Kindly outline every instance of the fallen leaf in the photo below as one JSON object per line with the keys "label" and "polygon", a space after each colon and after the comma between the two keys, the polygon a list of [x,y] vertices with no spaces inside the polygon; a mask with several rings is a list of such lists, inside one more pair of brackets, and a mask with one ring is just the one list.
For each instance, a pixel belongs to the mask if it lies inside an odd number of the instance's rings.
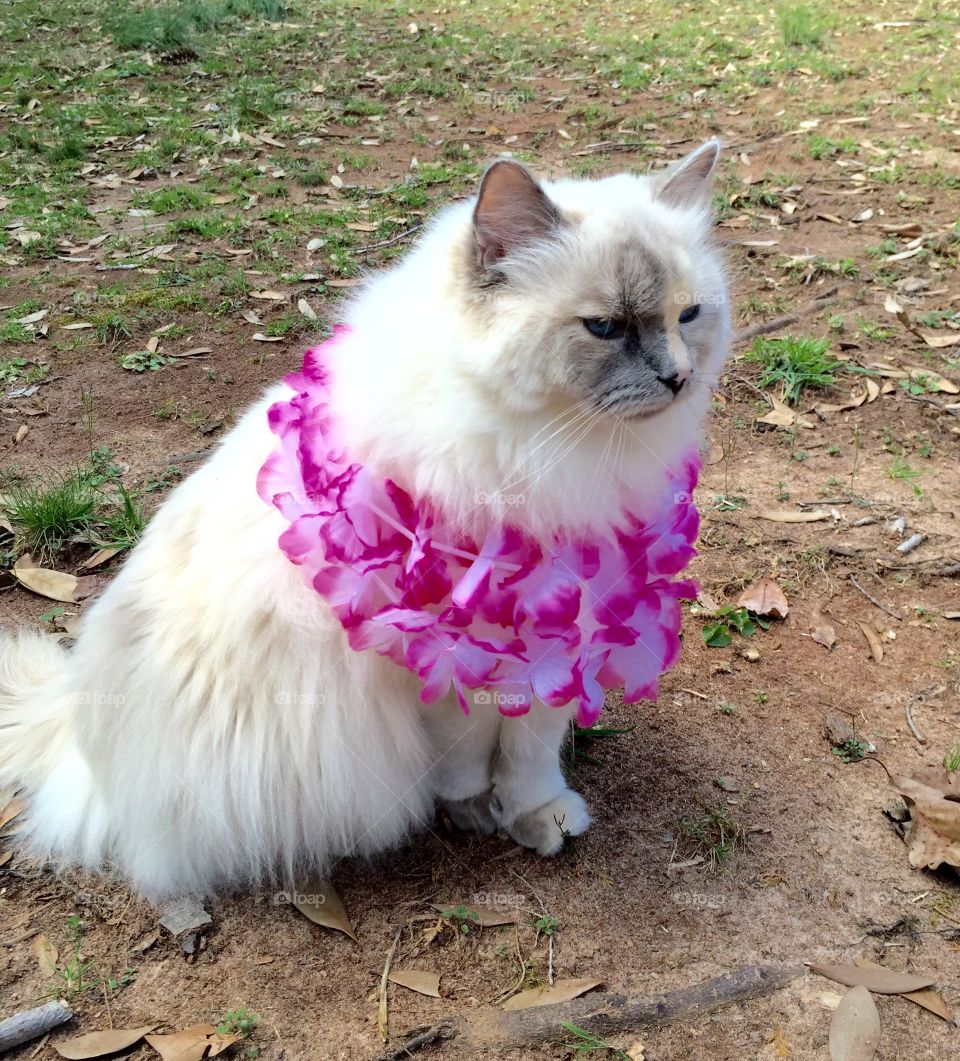
{"label": "fallen leaf", "polygon": [[756,514],[755,518],[776,522],[787,523],[803,523],[823,521],[831,518],[831,513],[825,510],[793,511],[764,510]]}
{"label": "fallen leaf", "polygon": [[580,996],[602,984],[602,979],[559,979],[552,985],[547,985],[523,991],[511,997],[504,1005],[504,1010],[512,1011],[567,1002]]}
{"label": "fallen leaf", "polygon": [[29,554],[25,554],[17,560],[12,570],[18,581],[26,588],[49,599],[67,603],[75,603],[78,580],[75,576],[51,569],[35,567]]}
{"label": "fallen leaf", "polygon": [[261,325],[262,321],[256,312],[249,310],[244,310],[242,313],[243,318],[249,323],[256,325]]}
{"label": "fallen leaf", "polygon": [[172,1034],[145,1035],[146,1041],[160,1056],[163,1061],[202,1061],[210,1043],[210,1037],[216,1034],[216,1029],[212,1024],[194,1026]]}
{"label": "fallen leaf", "polygon": [[836,634],[834,628],[824,616],[821,608],[818,604],[814,609],[811,615],[811,639],[830,650],[836,642]]}
{"label": "fallen leaf", "polygon": [[916,868],[936,869],[943,863],[960,868],[960,778],[942,768],[917,777],[894,775],[890,781],[904,798],[911,816],[904,833],[910,864]]}
{"label": "fallen leaf", "polygon": [[41,320],[48,315],[49,310],[43,309],[16,319],[14,322],[21,325],[27,325],[35,323]]}
{"label": "fallen leaf", "polygon": [[140,937],[136,942],[132,944],[130,949],[136,953],[144,953],[158,941],[160,935],[159,930],[153,929]]}
{"label": "fallen leaf", "polygon": [[53,976],[56,971],[59,954],[58,949],[54,944],[50,942],[44,934],[40,933],[32,941],[31,948],[41,970],[46,976]]}
{"label": "fallen leaf", "polygon": [[269,336],[261,332],[257,332],[251,337],[254,341],[271,343],[284,341],[284,336]]}
{"label": "fallen leaf", "polygon": [[856,620],[858,626],[867,642],[874,660],[878,664],[882,662],[884,653],[883,646],[879,636],[875,629],[870,624]]}
{"label": "fallen leaf", "polygon": [[309,303],[306,298],[300,298],[297,303],[297,306],[300,313],[307,318],[313,321],[319,320],[315,311]]}
{"label": "fallen leaf", "polygon": [[111,546],[102,548],[78,566],[78,570],[90,570],[102,565],[124,550],[125,546]]}
{"label": "fallen leaf", "polygon": [[261,291],[252,292],[250,297],[260,300],[271,301],[285,301],[287,297],[286,294],[272,290],[263,290]]}
{"label": "fallen leaf", "polygon": [[93,324],[88,322],[75,322],[63,326],[63,330],[67,330],[69,331],[90,329],[93,328]]}
{"label": "fallen leaf", "polygon": [[15,819],[27,809],[27,804],[25,800],[19,799],[13,799],[4,806],[0,813],[0,829],[2,829]]}
{"label": "fallen leaf", "polygon": [[325,285],[328,287],[339,288],[347,288],[360,285],[363,281],[359,278],[345,278],[341,279],[334,279],[325,281]]}
{"label": "fallen leaf", "polygon": [[443,913],[451,911],[457,911],[459,917],[462,911],[470,923],[483,927],[493,927],[518,923],[519,915],[516,910],[505,913],[492,910],[488,908],[452,903],[450,904],[430,904],[433,908]]}
{"label": "fallen leaf", "polygon": [[809,429],[814,429],[817,425],[808,417],[804,416],[791,408],[774,395],[770,394],[765,396],[770,403],[771,411],[757,418],[757,422],[778,427],[789,428],[795,425]]}
{"label": "fallen leaf", "polygon": [[920,336],[929,348],[939,349],[960,344],[960,334],[955,333],[949,334],[934,334],[926,332],[919,332]]}
{"label": "fallen leaf", "polygon": [[439,974],[427,971],[412,969],[390,971],[388,977],[389,981],[424,995],[440,998],[439,988],[440,978]]}
{"label": "fallen leaf", "polygon": [[60,1056],[75,1061],[101,1057],[121,1051],[140,1041],[156,1025],[150,1025],[139,1028],[131,1029],[111,1029],[89,1033],[57,1043],[51,1044]]}
{"label": "fallen leaf", "polygon": [[21,424],[15,434],[13,440],[15,445],[23,441],[29,432],[29,427],[25,424]]}
{"label": "fallen leaf", "polygon": [[253,961],[254,966],[263,966],[272,964],[275,960],[274,956],[267,955],[257,957]]}
{"label": "fallen leaf", "polygon": [[743,607],[759,616],[771,616],[778,619],[785,619],[789,611],[789,606],[781,587],[774,581],[770,579],[762,579],[743,591],[737,601],[737,607]]}
{"label": "fallen leaf", "polygon": [[212,924],[212,918],[205,908],[202,898],[196,895],[186,894],[167,901],[162,907],[159,924],[174,936],[179,936],[187,932],[194,931]]}
{"label": "fallen leaf", "polygon": [[185,351],[171,354],[170,356],[176,358],[188,358],[206,355],[212,353],[212,348],[204,346],[192,348]]}
{"label": "fallen leaf", "polygon": [[831,1061],[872,1061],[877,1051],[881,1035],[880,1020],[876,1005],[869,990],[862,986],[856,986],[844,995],[833,1017],[829,1033],[829,1046]]}
{"label": "fallen leaf", "polygon": [[899,994],[909,991],[918,991],[933,985],[935,978],[900,972],[884,968],[859,968],[854,965],[842,965],[830,963],[810,963],[809,967],[812,972],[850,987],[862,986],[875,993],[884,994]]}
{"label": "fallen leaf", "polygon": [[[933,989],[928,988],[917,991],[905,992],[901,996],[947,1021],[952,1021],[952,1014],[940,994]],[[865,959],[856,959],[855,964],[861,968],[883,968],[878,965]]]}
{"label": "fallen leaf", "polygon": [[306,917],[315,924],[341,932],[358,941],[344,904],[330,881],[307,880],[296,884],[291,897],[293,905]]}

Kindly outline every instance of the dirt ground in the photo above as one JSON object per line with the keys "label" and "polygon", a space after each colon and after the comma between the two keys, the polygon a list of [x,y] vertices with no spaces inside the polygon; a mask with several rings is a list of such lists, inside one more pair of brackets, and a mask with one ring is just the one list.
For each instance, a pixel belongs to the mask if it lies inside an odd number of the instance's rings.
{"label": "dirt ground", "polygon": [[[14,397],[24,378],[6,377],[0,402],[0,482],[75,467],[103,447],[151,512],[264,386],[295,366],[306,344],[336,317],[336,302],[363,271],[401,252],[434,203],[467,193],[482,163],[509,150],[543,174],[600,174],[661,164],[715,134],[727,144],[718,190],[718,237],[726,245],[739,326],[744,329],[828,298],[774,335],[826,337],[846,368],[831,387],[806,391],[786,427],[759,423],[776,395],[739,343],[712,408],[698,499],[703,519],[695,575],[714,602],[729,603],[761,576],[777,580],[791,604],[788,618],[726,647],[707,647],[700,634],[707,619],[686,608],[683,653],[656,703],[624,707],[614,695],[601,724],[627,732],[586,742],[570,768],[596,819],[590,831],[551,861],[518,849],[507,838],[462,835],[442,822],[377,864],[342,863],[333,878],[355,924],[357,940],[318,927],[268,895],[222,897],[208,904],[213,920],[188,953],[121,884],[38,869],[16,851],[15,821],[0,864],[0,1018],[55,995],[65,981],[39,965],[32,941],[41,932],[60,952],[90,962],[66,1028],[9,1056],[54,1058],[53,1042],[102,1027],[185,1028],[245,1007],[260,1015],[255,1031],[225,1056],[312,1061],[388,1057],[409,1036],[455,1013],[489,1014],[511,985],[533,986],[555,976],[599,978],[609,992],[651,996],[718,976],[743,964],[865,960],[933,976],[946,1003],[960,1008],[960,890],[956,871],[915,871],[886,810],[897,802],[887,777],[937,765],[960,740],[958,622],[960,474],[960,329],[960,153],[955,14],[903,4],[845,5],[819,43],[791,47],[766,8],[679,7],[676,21],[647,5],[485,5],[433,8],[299,4],[284,23],[244,25],[173,63],[103,43],[104,7],[84,3],[40,18],[18,2],[0,19],[18,56],[3,93],[0,319],[8,323],[33,299],[49,312],[40,322],[1,332],[0,357],[44,366],[34,393]],[[621,1036],[578,1056],[604,1057],[643,1042],[646,1061],[822,1059],[841,986],[807,973],[771,996]],[[879,997],[883,1061],[940,1059],[957,1050],[956,1028],[899,996]],[[402,928],[393,964],[440,973],[440,999],[389,987],[389,1043],[377,1034],[378,983],[391,942]],[[520,911],[519,924],[424,937],[433,903]],[[687,824],[719,809],[745,836],[721,866],[697,860]],[[109,137],[90,79],[105,61],[124,74],[116,90],[146,119]],[[254,100],[214,138],[190,139],[216,106],[229,111],[246,76],[287,89],[275,112]],[[83,154],[67,164],[29,155],[23,136],[56,141],[71,106],[86,124]],[[435,1044],[425,1058],[571,1058],[563,1040],[522,1049]],[[38,624],[53,604],[7,581],[0,590],[3,625]],[[839,715],[876,751],[858,763],[833,754],[826,716]],[[160,332],[159,354],[211,349],[140,373],[121,366]],[[622,56],[652,40],[648,76],[631,88]],[[154,192],[196,187],[206,199],[164,210]],[[827,514],[806,524],[762,519],[769,510]],[[73,571],[94,549],[71,545],[56,566]],[[883,387],[876,399],[832,412],[863,391],[865,377]],[[56,79],[40,74],[54,39],[63,43]],[[43,235],[33,250],[13,238],[23,222]],[[545,913],[558,921],[552,944],[533,925]],[[49,227],[79,201],[76,229]],[[858,623],[874,629],[883,649],[878,663]],[[836,632],[830,650],[810,635],[826,623]],[[903,555],[896,546],[916,532],[924,541]],[[8,566],[18,553],[9,536],[0,542]],[[891,298],[909,314],[911,331],[892,312]],[[313,323],[296,306],[304,298],[320,317]],[[184,137],[171,159],[159,141]],[[155,1057],[143,1043],[125,1056]]]}

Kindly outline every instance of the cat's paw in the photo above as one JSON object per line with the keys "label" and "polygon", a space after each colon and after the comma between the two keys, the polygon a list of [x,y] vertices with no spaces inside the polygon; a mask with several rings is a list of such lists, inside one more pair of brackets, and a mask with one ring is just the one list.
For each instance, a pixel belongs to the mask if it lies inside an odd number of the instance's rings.
{"label": "cat's paw", "polygon": [[458,800],[441,799],[440,804],[457,828],[466,831],[473,831],[486,835],[493,833],[497,827],[491,808],[492,789],[488,789],[474,796]]}
{"label": "cat's paw", "polygon": [[511,821],[504,821],[501,816],[501,824],[515,841],[521,845],[535,850],[542,856],[551,856],[560,851],[567,836],[578,836],[585,832],[592,821],[587,804],[578,793],[566,788],[561,794],[539,808],[519,814]]}

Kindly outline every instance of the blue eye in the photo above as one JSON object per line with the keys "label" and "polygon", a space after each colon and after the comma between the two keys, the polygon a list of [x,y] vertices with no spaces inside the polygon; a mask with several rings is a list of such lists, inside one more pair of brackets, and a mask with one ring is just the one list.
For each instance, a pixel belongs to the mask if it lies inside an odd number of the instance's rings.
{"label": "blue eye", "polygon": [[625,332],[627,324],[623,321],[614,319],[592,318],[582,318],[583,326],[594,336],[603,340],[621,338]]}
{"label": "blue eye", "polygon": [[700,305],[695,303],[687,307],[681,311],[678,318],[680,323],[688,323],[694,320],[699,315],[700,309]]}

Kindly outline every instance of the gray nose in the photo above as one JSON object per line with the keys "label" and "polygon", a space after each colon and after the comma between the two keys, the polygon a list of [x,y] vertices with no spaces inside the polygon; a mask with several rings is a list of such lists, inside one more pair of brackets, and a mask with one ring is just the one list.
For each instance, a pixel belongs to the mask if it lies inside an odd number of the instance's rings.
{"label": "gray nose", "polygon": [[684,385],[687,377],[679,373],[675,373],[669,377],[657,376],[658,380],[666,386],[675,395],[679,394]]}

